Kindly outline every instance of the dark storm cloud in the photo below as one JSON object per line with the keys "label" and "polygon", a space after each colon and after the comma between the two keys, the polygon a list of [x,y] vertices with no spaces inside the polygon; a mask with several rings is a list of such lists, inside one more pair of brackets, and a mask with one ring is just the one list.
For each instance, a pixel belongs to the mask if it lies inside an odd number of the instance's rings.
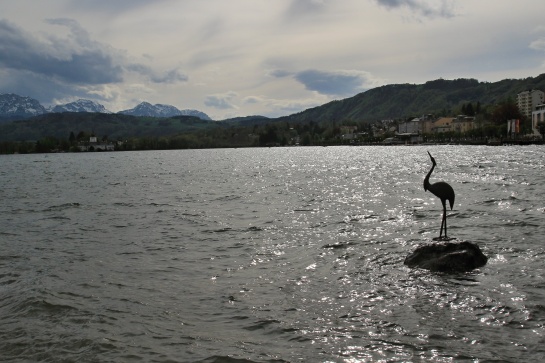
{"label": "dark storm cloud", "polygon": [[[392,9],[405,7],[409,9],[426,17],[432,18],[435,17],[442,17],[449,18],[455,16],[452,8],[447,1],[443,0],[435,0],[427,2],[423,0],[375,0],[378,4],[387,8]],[[433,2],[434,6],[428,5]]]}
{"label": "dark storm cloud", "polygon": [[[83,88],[64,83],[46,76],[25,71],[21,71],[10,69],[0,69],[0,93],[14,93],[23,96],[29,96],[38,100],[46,106],[52,103],[57,99],[61,99],[67,96],[78,98],[89,98],[88,92]],[[93,98],[99,100],[101,96],[95,95]]]}
{"label": "dark storm cloud", "polygon": [[93,85],[115,83],[122,82],[125,70],[136,72],[156,83],[171,83],[187,80],[187,76],[176,70],[172,70],[165,73],[156,72],[146,65],[128,62],[124,52],[113,48],[105,44],[92,40],[88,32],[75,21],[70,19],[49,19],[47,23],[68,28],[68,35],[64,38],[49,36],[44,40],[26,32],[5,20],[0,20],[0,67],[42,75],[68,84],[85,85]]}
{"label": "dark storm cloud", "polygon": [[306,89],[326,95],[344,96],[356,94],[365,90],[365,84],[367,80],[365,72],[347,71],[327,72],[311,69],[296,73],[294,77],[297,81],[304,85]]}
{"label": "dark storm cloud", "polygon": [[49,20],[51,24],[66,26],[70,31],[69,39],[63,39],[51,37],[45,40],[37,38],[4,20],[0,20],[0,66],[13,69],[26,71],[61,79],[67,82],[81,84],[96,84],[118,82],[122,80],[122,68],[116,60],[116,53],[96,42],[91,41],[86,31],[75,22],[65,19]]}

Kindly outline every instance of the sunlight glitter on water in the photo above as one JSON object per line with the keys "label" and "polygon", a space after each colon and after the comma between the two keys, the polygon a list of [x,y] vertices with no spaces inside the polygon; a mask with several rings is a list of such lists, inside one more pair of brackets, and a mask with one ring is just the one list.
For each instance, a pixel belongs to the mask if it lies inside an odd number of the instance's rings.
{"label": "sunlight glitter on water", "polygon": [[[544,148],[428,147],[373,148],[359,147],[180,151],[176,152],[51,155],[46,163],[34,163],[44,156],[20,156],[4,162],[1,196],[7,201],[0,207],[3,223],[0,257],[0,286],[6,297],[1,308],[0,350],[13,360],[34,360],[50,357],[84,361],[122,361],[130,357],[147,361],[183,360],[196,361],[220,355],[248,361],[347,361],[538,361],[543,358],[545,273],[542,263],[545,252],[541,242],[545,216],[538,202],[545,178],[541,175]],[[422,188],[422,180],[430,165],[426,151],[431,150],[439,165],[431,178],[450,181],[456,192],[455,211],[449,211],[449,234],[478,243],[490,258],[486,267],[467,274],[450,276],[409,269],[402,264],[406,255],[416,246],[439,235],[441,203]],[[73,353],[78,345],[88,347],[78,355]],[[34,183],[45,175],[48,183]],[[18,348],[22,342],[26,347],[23,353]],[[102,177],[90,179],[89,172]]]}

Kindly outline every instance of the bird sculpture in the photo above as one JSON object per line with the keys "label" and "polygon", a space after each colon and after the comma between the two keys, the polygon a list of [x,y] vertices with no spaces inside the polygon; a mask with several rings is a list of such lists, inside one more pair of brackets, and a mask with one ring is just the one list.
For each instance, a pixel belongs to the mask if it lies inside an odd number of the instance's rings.
{"label": "bird sculpture", "polygon": [[[446,202],[448,199],[451,210],[452,210],[454,203],[455,198],[455,194],[453,188],[447,183],[442,181],[431,184],[429,181],[430,176],[432,173],[436,165],[436,161],[428,151],[428,153],[432,162],[432,166],[430,170],[427,174],[424,180],[424,190],[429,191],[433,194],[440,199],[443,206],[443,214],[439,238],[435,238],[441,240],[443,239],[448,240],[447,233],[446,206]],[[444,226],[445,236],[443,237],[443,225]]]}

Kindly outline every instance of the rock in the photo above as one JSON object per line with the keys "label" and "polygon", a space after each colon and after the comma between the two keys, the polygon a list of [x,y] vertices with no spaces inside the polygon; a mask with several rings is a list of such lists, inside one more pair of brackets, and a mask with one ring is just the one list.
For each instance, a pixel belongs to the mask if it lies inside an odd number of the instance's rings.
{"label": "rock", "polygon": [[436,243],[420,246],[405,258],[404,264],[411,268],[421,268],[436,272],[466,272],[485,265],[487,261],[487,258],[476,244],[465,241],[463,242],[456,242]]}

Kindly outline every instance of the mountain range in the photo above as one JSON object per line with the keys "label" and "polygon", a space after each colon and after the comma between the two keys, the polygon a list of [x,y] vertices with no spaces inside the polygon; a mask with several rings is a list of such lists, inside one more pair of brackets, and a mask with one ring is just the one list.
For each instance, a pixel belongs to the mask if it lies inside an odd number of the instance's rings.
{"label": "mountain range", "polygon": [[113,113],[108,111],[104,106],[96,102],[90,100],[80,99],[79,100],[62,105],[57,105],[48,109],[48,112],[53,113],[76,112],[106,113]]}
{"label": "mountain range", "polygon": [[173,106],[169,105],[161,104],[157,104],[153,105],[147,102],[143,102],[138,105],[135,108],[118,112],[118,113],[128,115],[135,116],[158,117],[190,116],[194,116],[199,118],[203,120],[211,120],[209,116],[202,112],[195,110],[185,109],[187,110],[180,110]]}
{"label": "mountain range", "polygon": [[25,97],[14,94],[0,94],[0,121],[4,120],[8,121],[18,119],[23,119],[47,113],[46,108],[41,105],[38,101],[29,97]]}
{"label": "mountain range", "polygon": [[[91,101],[81,100],[47,110],[37,100],[12,94],[0,94],[0,121],[29,119],[17,125],[9,122],[0,122],[0,140],[15,140],[36,139],[48,135],[63,135],[75,130],[100,130],[108,125],[108,130],[101,132],[122,137],[160,134],[169,135],[173,132],[185,132],[188,128],[216,126],[227,127],[249,127],[278,122],[286,122],[291,125],[315,123],[325,126],[337,123],[352,122],[362,123],[391,119],[404,119],[430,114],[438,116],[455,116],[463,110],[463,106],[469,103],[480,105],[487,113],[500,103],[509,100],[516,100],[517,94],[523,91],[534,89],[545,91],[545,73],[535,77],[530,77],[523,79],[507,79],[496,82],[480,82],[475,79],[463,79],[449,80],[439,79],[420,84],[393,84],[374,88],[349,98],[334,101],[290,115],[277,118],[269,118],[262,116],[246,116],[214,122],[204,113],[194,110],[181,111],[172,106],[159,104],[154,105],[144,102],[132,109],[110,114],[102,106]],[[132,127],[120,126],[132,123],[145,125],[140,131]],[[63,112],[77,112],[69,117],[63,117]],[[65,129],[59,128],[61,118],[65,124]],[[158,121],[149,120],[150,117],[157,117]],[[118,123],[117,129],[109,129]]]}
{"label": "mountain range", "polygon": [[[41,105],[39,101],[32,98],[9,93],[10,94],[0,94],[0,122],[5,121],[20,120],[49,113],[63,113],[67,112],[82,113],[97,113],[112,114],[104,106],[96,102],[90,100],[80,99],[76,101],[47,108]],[[161,118],[179,116],[194,116],[207,121],[211,120],[209,116],[200,111],[188,109],[182,110],[170,105],[157,104],[153,105],[147,102],[142,102],[134,108],[117,112],[121,114],[134,116],[153,117]]]}

